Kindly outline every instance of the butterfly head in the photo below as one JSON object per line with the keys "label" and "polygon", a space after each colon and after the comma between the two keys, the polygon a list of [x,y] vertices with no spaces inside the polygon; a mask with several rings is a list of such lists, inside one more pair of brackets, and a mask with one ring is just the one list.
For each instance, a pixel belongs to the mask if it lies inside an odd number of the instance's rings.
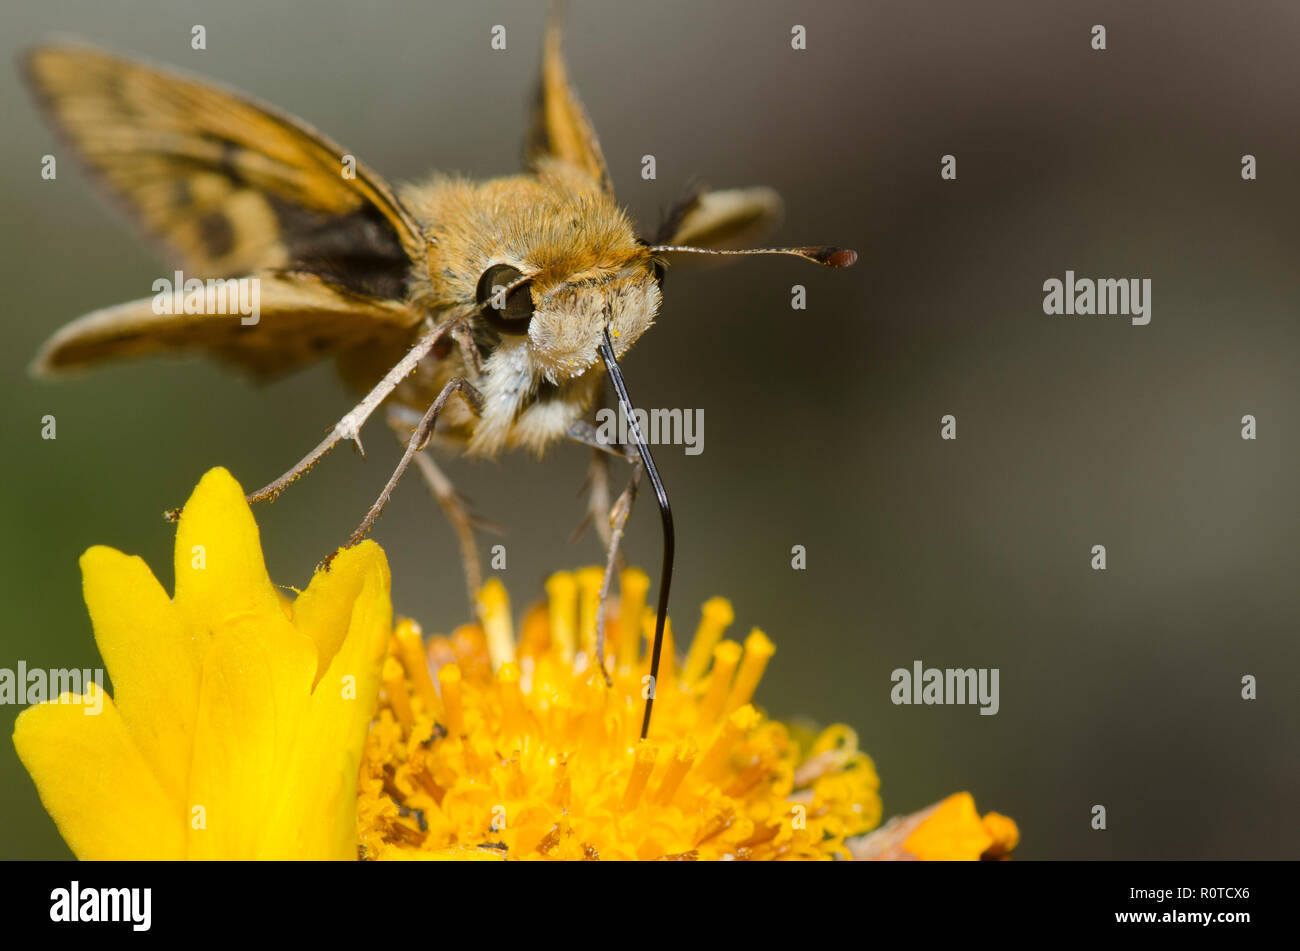
{"label": "butterfly head", "polygon": [[598,351],[608,327],[617,357],[621,357],[653,323],[661,303],[660,268],[647,250],[638,247],[617,258],[530,269],[524,262],[500,261],[489,265],[482,273],[476,294],[479,319],[499,337],[502,347],[524,348],[534,369],[553,384],[579,377],[602,362]]}

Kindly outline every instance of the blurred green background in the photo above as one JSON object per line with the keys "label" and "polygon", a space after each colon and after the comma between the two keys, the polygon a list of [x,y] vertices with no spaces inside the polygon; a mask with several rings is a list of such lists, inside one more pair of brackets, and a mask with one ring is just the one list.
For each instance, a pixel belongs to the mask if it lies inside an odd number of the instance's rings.
{"label": "blurred green background", "polygon": [[[705,409],[704,454],[658,451],[679,527],[673,615],[689,630],[703,599],[721,592],[735,601],[738,633],[761,624],[779,646],[757,698],[772,713],[852,723],[881,772],[886,815],[918,809],[960,788],[1021,823],[1024,858],[1280,858],[1297,856],[1297,506],[1298,82],[1295,3],[734,3],[572,3],[566,42],[571,73],[599,132],[619,195],[648,232],[688,183],[775,185],[788,203],[778,242],[855,246],[860,264],[840,273],[777,257],[669,276],[662,319],[623,364],[639,405]],[[96,197],[69,154],[56,146],[10,66],[4,71],[0,163],[4,427],[1,666],[98,666],[75,561],[94,542],[143,555],[170,589],[173,530],[158,513],[182,502],[207,467],[224,464],[250,489],[284,471],[351,405],[327,365],[260,389],[201,360],[114,367],[70,382],[33,382],[24,369],[41,341],[69,318],[142,295],[166,269]],[[446,169],[484,177],[516,170],[545,11],[542,3],[68,2],[6,6],[3,60],[38,39],[64,33],[216,78],[309,120],[394,182]],[[448,468],[480,510],[509,529],[506,580],[518,606],[536,596],[548,571],[598,559],[591,535],[571,546],[587,454],[563,447],[539,465],[523,455]],[[298,586],[356,524],[398,457],[380,425],[367,440],[368,460],[341,451],[257,516],[273,579]],[[375,533],[393,561],[395,605],[437,631],[463,620],[463,589],[453,535],[417,480],[404,483]],[[1152,278],[1153,322],[1043,316],[1041,283],[1069,269],[1088,276]],[[890,672],[919,658],[929,665],[1001,668],[1001,712],[890,704]],[[69,856],[8,742],[0,751],[0,858]],[[659,564],[659,527],[647,493],[634,516],[629,551],[647,569]],[[1240,180],[1241,154],[1258,156],[1259,181]],[[60,155],[57,181],[40,179],[41,155]],[[1107,545],[1109,570],[1089,569],[1091,545]],[[940,181],[940,156],[957,156],[958,181]],[[1258,676],[1259,700],[1240,700],[1240,677]],[[958,441],[940,441],[939,418],[957,416]],[[1107,51],[1089,48],[1091,24],[1108,27]],[[1090,830],[1090,807],[1107,806],[1109,830]],[[792,284],[808,287],[808,310],[789,309]],[[658,181],[640,180],[640,157],[657,156]],[[489,50],[489,29],[507,26],[508,50]],[[207,51],[190,50],[192,24],[207,26]],[[790,50],[793,23],[807,26],[808,50]],[[1259,440],[1242,441],[1239,419],[1257,416]],[[793,544],[807,546],[808,570],[790,569]],[[58,440],[40,439],[42,415],[56,415]],[[6,737],[18,710],[0,707]]]}

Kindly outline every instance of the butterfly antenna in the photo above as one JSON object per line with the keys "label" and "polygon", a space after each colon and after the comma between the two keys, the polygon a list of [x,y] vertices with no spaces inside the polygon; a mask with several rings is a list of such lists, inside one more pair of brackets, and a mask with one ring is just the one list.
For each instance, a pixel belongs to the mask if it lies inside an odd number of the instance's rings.
{"label": "butterfly antenna", "polygon": [[648,245],[648,251],[659,254],[680,253],[684,254],[728,256],[769,255],[775,254],[796,256],[827,267],[838,268],[851,266],[857,261],[858,255],[854,250],[830,246],[734,249],[724,249],[679,245]]}
{"label": "butterfly antenna", "polygon": [[640,737],[645,740],[650,725],[663,643],[674,557],[674,530],[671,510],[665,489],[648,446],[639,428],[633,406],[616,360],[609,331],[607,326],[604,332],[604,341],[598,348],[619,399],[623,413],[628,420],[631,435],[656,495],[663,529],[663,554],[654,639],[651,655],[650,672],[650,690],[646,700]]}

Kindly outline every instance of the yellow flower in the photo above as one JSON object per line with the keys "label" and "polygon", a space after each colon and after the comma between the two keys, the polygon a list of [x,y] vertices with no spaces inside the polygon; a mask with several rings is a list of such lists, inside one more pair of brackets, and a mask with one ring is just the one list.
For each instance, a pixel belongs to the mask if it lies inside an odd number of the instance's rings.
{"label": "yellow flower", "polygon": [[547,600],[526,613],[517,639],[505,590],[495,579],[482,589],[478,623],[425,642],[415,622],[401,621],[393,632],[387,561],[373,542],[339,552],[294,600],[280,594],[267,577],[255,523],[240,488],[224,469],[205,475],[180,516],[175,553],[176,595],[170,599],[141,559],[96,546],[81,558],[85,597],[115,692],[111,699],[96,685],[25,710],[15,725],[14,744],[65,839],[80,859],[122,858],[651,859],[1005,858],[1018,842],[1016,823],[993,812],[981,818],[965,792],[873,832],[881,817],[878,775],[850,728],[838,724],[816,734],[768,719],[751,701],[775,646],[756,628],[741,642],[724,639],[733,609],[720,597],[706,603],[689,651],[679,665],[668,624],[650,737],[638,740],[649,665],[640,647],[655,630],[643,572],[624,572],[621,603],[611,605],[605,669],[593,664],[600,569],[556,574],[547,583]]}
{"label": "yellow flower", "polygon": [[[355,859],[356,778],[366,731],[376,703],[381,665],[391,629],[390,577],[382,549],[370,542],[342,552],[292,602],[280,594],[267,577],[257,529],[240,487],[224,469],[205,474],[180,516],[175,549],[176,595],[170,599],[142,560],[104,547],[91,548],[81,558],[84,592],[96,638],[115,690],[111,699],[92,686],[84,697],[67,696],[25,710],[16,721],[14,744],[66,842],[81,859],[278,858]],[[103,708],[94,716],[79,702]]]}
{"label": "yellow flower", "polygon": [[[690,648],[680,666],[666,643],[648,741],[639,741],[647,667],[640,641],[653,633],[653,612],[644,606],[649,579],[634,569],[623,574],[621,604],[610,604],[608,669],[611,685],[592,663],[600,569],[553,575],[547,585],[548,600],[526,613],[516,640],[504,586],[494,579],[484,587],[479,608],[483,622],[425,642],[413,621],[399,622],[384,669],[384,694],[367,742],[359,789],[357,828],[363,856],[376,859],[817,859],[854,857],[855,847],[880,820],[879,779],[851,728],[837,724],[801,742],[795,731],[763,715],[750,700],[775,647],[757,628],[742,643],[722,638],[733,617],[730,605],[720,597],[707,602]],[[980,842],[929,840],[923,858],[978,857],[993,840],[976,817]],[[931,831],[970,832],[944,815]]]}

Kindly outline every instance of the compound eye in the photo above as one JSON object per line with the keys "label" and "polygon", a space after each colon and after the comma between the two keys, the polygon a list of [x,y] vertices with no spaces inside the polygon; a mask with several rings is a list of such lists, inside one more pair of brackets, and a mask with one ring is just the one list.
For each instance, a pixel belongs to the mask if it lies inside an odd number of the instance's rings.
{"label": "compound eye", "polygon": [[661,289],[663,288],[666,273],[666,269],[664,263],[658,260],[653,260],[653,267],[655,278]]}
{"label": "compound eye", "polygon": [[507,264],[495,264],[486,269],[477,284],[476,299],[481,313],[490,326],[501,332],[519,335],[526,334],[533,314],[533,303],[529,281],[516,268]]}

